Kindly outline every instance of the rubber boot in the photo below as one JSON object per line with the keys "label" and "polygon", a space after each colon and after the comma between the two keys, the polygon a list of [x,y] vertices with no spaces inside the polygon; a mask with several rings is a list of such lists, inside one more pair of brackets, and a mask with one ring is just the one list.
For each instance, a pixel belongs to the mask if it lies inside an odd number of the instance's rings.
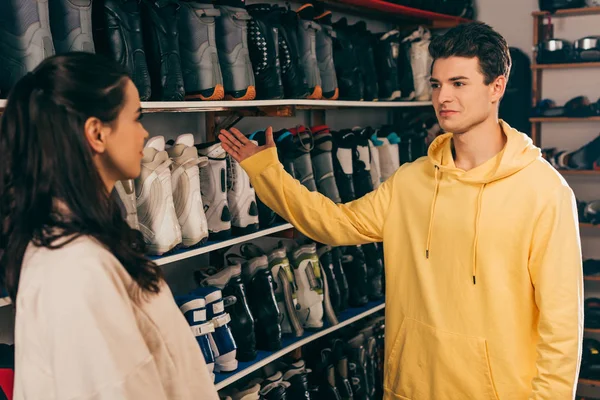
{"label": "rubber boot", "polygon": [[[277,216],[273,210],[268,207],[262,202],[258,196],[256,196],[258,215],[259,225],[261,229],[267,229],[273,226],[277,220]],[[259,146],[263,146],[266,142],[264,129],[262,130],[253,132],[249,137],[249,140],[254,140]]]}
{"label": "rubber boot", "polygon": [[349,361],[345,351],[346,344],[340,339],[334,339],[332,342],[332,354],[331,356],[332,362],[335,368],[335,382],[342,400],[352,400],[353,396],[352,387],[350,382]]}
{"label": "rubber boot", "polygon": [[367,278],[368,274],[364,254],[360,246],[347,246],[341,261],[348,281],[349,291],[349,305],[352,307],[360,307],[364,306],[368,303],[367,288],[368,287]]}
{"label": "rubber boot", "polygon": [[393,30],[386,33],[376,34],[373,38],[374,42],[375,60],[375,66],[377,71],[379,92],[379,96],[380,100],[388,101],[392,101],[401,97],[398,72],[398,60],[400,52],[399,34],[399,30]]}
{"label": "rubber boot", "polygon": [[316,36],[316,51],[318,64],[321,78],[323,94],[323,99],[332,100],[337,100],[339,97],[339,91],[333,56],[333,39],[335,35],[332,25],[332,16],[330,11],[325,9],[323,3],[319,2],[314,3],[315,12],[314,21],[321,25],[321,30],[318,30]]}
{"label": "rubber boot", "polygon": [[149,100],[151,96],[151,82],[146,57],[142,29],[139,0],[102,0],[93,3],[94,29],[94,40],[97,52],[108,56],[127,69],[139,92],[140,100],[145,101]]}
{"label": "rubber boot", "polygon": [[351,202],[356,199],[353,175],[353,156],[356,138],[353,131],[346,129],[333,134],[334,143],[333,162],[335,178],[341,199],[343,203]]}
{"label": "rubber boot", "polygon": [[246,288],[242,280],[242,269],[240,264],[236,264],[227,267],[221,271],[211,276],[206,277],[202,282],[202,286],[211,286],[220,288],[225,299],[235,298],[235,302],[226,302],[226,309],[231,317],[230,327],[235,341],[238,347],[236,357],[239,361],[246,362],[254,360],[257,355],[256,349],[255,322],[249,306]]}
{"label": "rubber boot", "polygon": [[299,338],[305,333],[296,311],[299,310],[298,298],[297,294],[298,290],[293,271],[288,258],[286,249],[282,247],[276,249],[269,253],[268,257],[270,269],[275,282],[275,294],[277,301],[279,310],[283,316],[281,322],[282,333],[291,334]]}
{"label": "rubber boot", "polygon": [[357,128],[353,129],[354,135],[354,146],[352,154],[352,161],[353,177],[356,200],[373,191],[373,184],[371,178],[371,156],[369,144],[369,138],[373,131],[370,127],[363,128]]}
{"label": "rubber boot", "polygon": [[170,166],[171,172],[174,205],[182,233],[182,239],[183,247],[191,247],[206,242],[208,235],[208,227],[201,195],[199,167],[206,167],[209,160],[205,157],[199,157],[197,150],[194,146],[194,138],[192,134],[185,134],[178,137],[171,148],[167,149],[167,153],[173,162]]}
{"label": "rubber boot", "polygon": [[323,327],[323,321],[324,311],[323,307],[324,295],[323,290],[324,288],[320,265],[316,249],[316,245],[313,243],[298,248],[291,252],[291,261],[295,277],[298,287],[298,301],[300,308],[297,313],[300,321],[305,328],[310,329],[318,329]]}
{"label": "rubber boot", "polygon": [[229,325],[231,321],[230,315],[226,313],[221,290],[216,287],[208,286],[198,288],[192,292],[193,294],[205,300],[207,316],[207,319],[211,321],[214,327],[214,331],[209,337],[215,358],[215,372],[231,372],[236,370],[238,366],[238,362],[236,359],[236,354],[237,346]]}
{"label": "rubber boot", "polygon": [[331,252],[333,265],[333,270],[336,276],[336,279],[340,293],[340,312],[348,308],[349,294],[349,287],[347,278],[343,268],[342,259],[343,258],[342,251],[340,247],[334,247]]}
{"label": "rubber boot", "polygon": [[228,206],[231,213],[231,217],[232,233],[237,236],[246,235],[255,232],[259,229],[259,216],[257,207],[255,190],[250,183],[250,180],[247,174],[236,160],[227,154],[227,177],[228,187],[227,196]]}
{"label": "rubber boot", "polygon": [[257,348],[266,351],[277,351],[282,347],[281,336],[281,327],[280,323],[281,315],[280,311],[277,305],[275,294],[273,277],[269,268],[268,257],[262,256],[250,260],[244,263],[242,270],[246,286],[248,290],[250,305],[252,313],[256,320],[255,328]]}
{"label": "rubber boot", "polygon": [[57,54],[78,51],[93,53],[95,52],[92,27],[92,0],[49,0],[50,25],[55,49]]}
{"label": "rubber boot", "polygon": [[328,127],[324,125],[311,128],[314,136],[314,146],[311,152],[312,162],[313,169],[317,188],[320,193],[326,196],[335,203],[341,203],[341,200],[336,182],[334,173],[332,153],[333,147],[333,139]]}
{"label": "rubber boot", "polygon": [[306,368],[304,360],[300,360],[288,366],[290,367],[283,374],[283,380],[291,385],[287,390],[287,398],[290,400],[311,400],[309,381],[308,376],[311,370]]}
{"label": "rubber boot", "polygon": [[292,133],[294,141],[294,152],[289,156],[293,158],[294,172],[295,177],[309,190],[316,192],[317,188],[314,176],[313,167],[310,154],[314,146],[314,142],[312,134],[309,129],[302,126],[288,130]]}
{"label": "rubber boot", "polygon": [[300,54],[300,59],[303,66],[309,90],[308,99],[321,99],[323,96],[323,92],[320,71],[317,59],[316,46],[316,35],[321,29],[320,25],[313,21],[314,15],[314,8],[312,4],[306,3],[300,7],[297,11],[300,18],[298,25],[298,38]]}
{"label": "rubber boot", "polygon": [[204,205],[209,231],[209,240],[215,241],[228,239],[231,235],[231,215],[228,204],[227,183],[227,168],[226,153],[219,142],[215,142],[196,145],[198,154],[208,158],[208,164],[200,168],[202,201]]}
{"label": "rubber boot", "polygon": [[358,57],[358,63],[362,78],[364,91],[363,96],[364,100],[369,101],[374,101],[378,100],[379,89],[378,86],[378,78],[377,71],[375,66],[374,53],[371,36],[371,32],[367,30],[366,23],[365,21],[360,21],[349,27],[349,28],[352,33],[352,37]]}
{"label": "rubber boot", "polygon": [[141,12],[144,25],[144,42],[146,50],[151,80],[153,97],[155,100],[170,101],[183,101],[185,97],[184,85],[179,50],[179,39],[178,18],[179,4],[174,0],[141,0]]}
{"label": "rubber boot", "polygon": [[213,372],[215,368],[215,357],[210,340],[210,336],[215,330],[213,323],[207,317],[206,304],[205,299],[195,295],[186,295],[184,296],[175,296],[175,301],[189,324],[194,335],[200,347],[210,374],[214,377]]}
{"label": "rubber boot", "polygon": [[32,71],[46,58],[55,54],[52,35],[50,29],[49,13],[47,0],[16,0],[8,1],[0,1],[0,95],[5,99],[8,95],[10,90],[23,76]]}
{"label": "rubber boot", "polygon": [[233,100],[252,100],[256,98],[256,92],[254,76],[250,57],[247,37],[248,33],[247,25],[251,18],[247,11],[244,8],[225,5],[223,0],[215,2],[221,14],[216,21],[216,34],[219,60],[223,77],[226,99]]}
{"label": "rubber boot", "polygon": [[137,212],[135,189],[134,180],[128,180],[126,181],[116,181],[112,195],[113,199],[115,200],[124,218],[130,227],[133,229],[140,230]]}
{"label": "rubber boot", "polygon": [[284,7],[279,7],[280,20],[279,33],[279,56],[281,68],[281,75],[284,89],[285,97],[292,99],[300,99],[305,98],[310,94],[307,80],[301,60],[300,45],[298,39],[298,30],[299,18],[296,12]]}
{"label": "rubber boot", "polygon": [[248,23],[248,41],[250,58],[252,63],[256,87],[256,91],[257,99],[280,99],[284,97],[284,91],[281,76],[281,69],[279,55],[279,17],[277,9],[269,4],[260,3],[247,6],[246,9],[252,18]]}
{"label": "rubber boot", "polygon": [[333,247],[326,245],[320,245],[318,249],[319,260],[324,271],[328,286],[329,292],[329,297],[333,310],[338,315],[341,310],[341,298],[340,289],[337,281],[333,262],[332,251]]}
{"label": "rubber boot", "polygon": [[346,18],[344,17],[334,23],[333,28],[335,31],[334,44],[333,49],[334,61],[339,89],[340,99],[347,100],[363,100],[364,96],[364,87],[355,46],[351,38],[351,33],[349,30]]}
{"label": "rubber boot", "polygon": [[210,0],[182,0],[180,4],[178,28],[180,33],[179,38],[181,65],[186,99],[213,100],[222,100],[224,96],[223,80],[217,50],[215,26],[215,18],[220,15],[220,11],[210,4]]}

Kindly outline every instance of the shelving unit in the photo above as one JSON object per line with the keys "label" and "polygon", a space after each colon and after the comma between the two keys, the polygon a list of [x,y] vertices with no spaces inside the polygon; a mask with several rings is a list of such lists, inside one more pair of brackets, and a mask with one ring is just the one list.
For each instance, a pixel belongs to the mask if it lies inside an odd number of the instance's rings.
{"label": "shelving unit", "polygon": [[[533,21],[533,42],[534,50],[533,61],[531,65],[532,73],[533,94],[532,102],[534,108],[542,98],[542,87],[543,71],[553,69],[588,68],[600,67],[600,62],[569,63],[557,64],[537,64],[536,59],[536,51],[538,44],[543,36],[543,19],[550,15],[554,18],[562,17],[600,15],[600,7],[585,7],[581,8],[559,10],[552,14],[543,11],[537,11],[532,13]],[[541,136],[542,134],[541,123],[548,122],[570,122],[593,121],[600,121],[600,117],[594,117],[590,118],[530,118],[531,126],[531,136],[534,143],[539,146],[541,145]]]}
{"label": "shelving unit", "polygon": [[275,352],[258,351],[257,358],[251,362],[240,362],[237,370],[231,373],[223,374],[216,374],[215,385],[218,391],[233,383],[245,377],[272,362],[296,349],[364,318],[385,308],[385,303],[379,302],[372,302],[363,307],[347,309],[338,316],[339,324],[332,326],[326,327],[318,331],[307,331],[302,337],[298,338],[288,336],[283,338],[283,348]]}

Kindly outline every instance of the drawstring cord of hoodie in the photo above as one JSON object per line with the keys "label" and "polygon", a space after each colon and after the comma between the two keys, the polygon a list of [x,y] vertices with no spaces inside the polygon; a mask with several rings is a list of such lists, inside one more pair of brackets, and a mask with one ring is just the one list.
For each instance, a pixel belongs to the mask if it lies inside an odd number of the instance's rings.
{"label": "drawstring cord of hoodie", "polygon": [[430,218],[428,232],[426,247],[426,258],[429,259],[429,254],[431,241],[433,224],[435,211],[435,207],[437,200],[439,189],[440,182],[438,175],[439,171],[439,167],[435,164],[435,187],[433,199],[430,211]]}
{"label": "drawstring cord of hoodie", "polygon": [[473,247],[473,259],[472,266],[473,284],[476,285],[477,261],[477,251],[478,243],[479,227],[480,219],[482,204],[482,200],[483,194],[486,184],[485,183],[481,185],[478,196],[477,205],[475,227],[475,231]]}

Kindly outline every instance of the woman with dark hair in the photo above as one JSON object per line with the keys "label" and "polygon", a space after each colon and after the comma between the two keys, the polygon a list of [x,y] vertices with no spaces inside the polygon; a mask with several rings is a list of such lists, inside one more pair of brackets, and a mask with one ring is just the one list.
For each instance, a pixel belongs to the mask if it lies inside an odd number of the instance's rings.
{"label": "woman with dark hair", "polygon": [[218,398],[201,352],[158,267],[144,256],[144,244],[140,234],[128,226],[110,195],[116,181],[136,178],[140,173],[143,147],[148,134],[140,122],[142,116],[138,91],[125,71],[113,61],[88,53],[71,53],[49,58],[17,83],[9,96],[0,126],[0,262],[2,280],[16,308],[15,349],[15,399],[202,399]]}

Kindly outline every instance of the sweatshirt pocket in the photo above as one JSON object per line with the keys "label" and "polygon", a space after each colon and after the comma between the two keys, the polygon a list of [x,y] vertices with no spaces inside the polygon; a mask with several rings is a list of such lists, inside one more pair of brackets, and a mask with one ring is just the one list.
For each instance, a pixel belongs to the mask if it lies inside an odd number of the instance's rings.
{"label": "sweatshirt pocket", "polygon": [[399,399],[422,400],[434,399],[439,400],[466,399],[491,400],[499,400],[492,377],[486,339],[448,332],[432,327],[407,317],[403,322],[390,354],[385,374],[385,389]]}

